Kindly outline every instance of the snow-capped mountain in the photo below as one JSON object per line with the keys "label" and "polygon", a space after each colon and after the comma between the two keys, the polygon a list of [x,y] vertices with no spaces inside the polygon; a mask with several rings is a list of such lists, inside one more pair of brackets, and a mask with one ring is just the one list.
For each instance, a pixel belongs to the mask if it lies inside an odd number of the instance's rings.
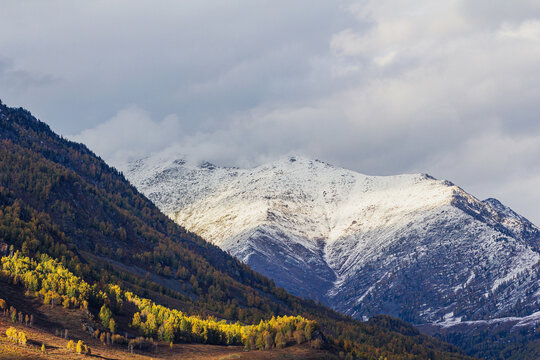
{"label": "snow-capped mountain", "polygon": [[298,157],[289,157],[251,169],[217,167],[209,163],[191,164],[187,160],[157,155],[128,163],[123,170],[129,180],[179,224],[226,250],[292,293],[322,301],[343,312],[361,319],[382,312],[416,323],[447,323],[529,315],[540,309],[540,229],[494,199],[480,201],[448,181],[437,180],[425,174],[389,176],[368,176],[321,162]]}

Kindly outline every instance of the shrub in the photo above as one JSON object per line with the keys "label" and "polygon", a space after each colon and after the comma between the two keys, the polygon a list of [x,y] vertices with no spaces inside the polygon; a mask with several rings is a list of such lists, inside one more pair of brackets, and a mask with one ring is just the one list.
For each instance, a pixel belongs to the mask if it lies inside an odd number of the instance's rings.
{"label": "shrub", "polygon": [[323,345],[323,342],[321,338],[317,338],[317,339],[312,340],[310,344],[313,349],[322,349]]}
{"label": "shrub", "polygon": [[130,340],[128,346],[133,349],[133,348],[137,348],[141,350],[146,350],[151,349],[154,345],[154,340],[150,338],[138,337],[135,339]]}
{"label": "shrub", "polygon": [[113,334],[111,339],[113,344],[126,344],[128,343],[127,339],[123,336],[118,334]]}

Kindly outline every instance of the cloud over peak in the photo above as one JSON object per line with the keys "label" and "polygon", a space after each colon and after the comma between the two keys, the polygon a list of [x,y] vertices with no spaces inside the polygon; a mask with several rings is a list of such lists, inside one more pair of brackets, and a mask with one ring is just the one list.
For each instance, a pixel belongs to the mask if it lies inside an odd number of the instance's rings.
{"label": "cloud over peak", "polygon": [[[36,4],[29,12],[17,2],[5,6],[0,16],[0,35],[0,50],[14,59],[9,67],[30,74],[48,74],[63,81],[18,91],[0,82],[5,103],[26,106],[63,133],[78,134],[72,138],[86,143],[99,154],[114,163],[171,147],[190,156],[225,165],[252,166],[294,151],[368,174],[392,174],[404,172],[426,172],[458,183],[480,197],[497,197],[540,223],[536,206],[540,201],[540,190],[531,185],[540,173],[530,160],[539,158],[540,108],[540,2],[532,0],[477,0],[338,1],[235,1],[225,4],[216,0],[189,2],[164,1],[152,6],[145,1],[89,2],[75,6],[66,0],[55,0],[46,4]],[[34,25],[18,28],[17,22]]]}

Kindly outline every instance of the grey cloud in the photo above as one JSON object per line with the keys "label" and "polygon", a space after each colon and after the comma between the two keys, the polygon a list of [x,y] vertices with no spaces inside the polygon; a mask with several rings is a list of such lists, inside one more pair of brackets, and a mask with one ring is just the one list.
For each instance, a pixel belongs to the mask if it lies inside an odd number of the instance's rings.
{"label": "grey cloud", "polygon": [[517,2],[510,2],[503,0],[477,0],[473,1],[463,1],[460,3],[461,9],[464,15],[469,17],[474,21],[497,29],[501,22],[507,21],[512,22],[518,22],[528,18],[536,18],[540,17],[540,3],[535,0],[524,0]]}
{"label": "grey cloud", "polygon": [[142,157],[150,153],[163,149],[163,144],[170,144],[177,140],[177,134],[181,133],[182,127],[180,120],[176,115],[168,115],[161,121],[153,121],[147,112],[135,106],[131,106],[118,112],[112,119],[93,128],[82,131],[80,134],[69,136],[72,140],[85,143],[90,145],[94,151],[103,156],[113,164],[117,164]]}
{"label": "grey cloud", "polygon": [[[55,0],[45,3],[37,1],[29,8],[20,2],[4,5],[0,17],[0,34],[6,34],[0,41],[0,51],[13,54],[17,60],[66,78],[66,83],[46,95],[47,102],[40,102],[41,94],[34,94],[32,99],[23,96],[10,98],[10,102],[28,105],[62,132],[73,133],[98,124],[129,104],[136,103],[158,117],[174,112],[189,118],[188,128],[195,130],[208,124],[219,126],[224,112],[242,111],[261,102],[300,97],[307,86],[294,91],[303,81],[302,69],[308,69],[312,56],[326,52],[328,36],[351,17],[332,3],[307,1],[232,1],[228,2],[210,1],[188,2],[162,1],[151,5],[143,1],[90,2],[80,3]],[[220,79],[231,81],[218,90],[208,86]],[[64,113],[58,108],[70,108]],[[80,119],[73,123],[74,114]],[[33,25],[21,27],[20,23]],[[247,69],[243,75],[239,70]]]}
{"label": "grey cloud", "polygon": [[[537,1],[451,1],[411,0],[399,2],[385,0],[345,1],[237,1],[159,2],[129,1],[73,3],[69,1],[53,0],[46,3],[35,1],[29,12],[17,1],[4,6],[0,15],[0,35],[0,51],[31,74],[49,74],[64,80],[15,94],[5,82],[0,82],[0,95],[7,104],[24,105],[65,134],[73,134],[111,162],[120,164],[128,158],[166,150],[226,165],[252,166],[291,153],[300,153],[369,174],[391,174],[405,172],[425,172],[454,181],[480,197],[497,196],[540,224],[536,201],[540,200],[535,184],[540,175],[537,163],[539,152],[540,42],[535,32],[540,28],[540,6]],[[18,28],[17,23],[33,24]],[[25,79],[21,73],[12,79]]]}
{"label": "grey cloud", "polygon": [[50,85],[60,80],[60,79],[50,75],[36,73],[16,68],[12,60],[10,59],[0,59],[0,83],[2,83],[4,87],[14,92],[25,92],[29,89],[35,87],[42,87]]}

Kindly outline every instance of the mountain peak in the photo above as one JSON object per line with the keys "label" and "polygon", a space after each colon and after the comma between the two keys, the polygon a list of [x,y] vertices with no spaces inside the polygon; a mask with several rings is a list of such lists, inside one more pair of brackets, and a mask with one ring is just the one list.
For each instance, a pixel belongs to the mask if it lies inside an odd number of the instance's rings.
{"label": "mountain peak", "polygon": [[331,165],[323,162],[319,160],[310,158],[303,155],[295,154],[288,154],[290,155],[282,156],[271,162],[262,164],[255,167],[274,166],[296,166],[294,167],[303,166],[307,166],[312,165],[315,163],[331,166]]}
{"label": "mountain peak", "polygon": [[487,204],[497,209],[501,210],[506,208],[500,201],[494,198],[488,198],[482,201]]}

